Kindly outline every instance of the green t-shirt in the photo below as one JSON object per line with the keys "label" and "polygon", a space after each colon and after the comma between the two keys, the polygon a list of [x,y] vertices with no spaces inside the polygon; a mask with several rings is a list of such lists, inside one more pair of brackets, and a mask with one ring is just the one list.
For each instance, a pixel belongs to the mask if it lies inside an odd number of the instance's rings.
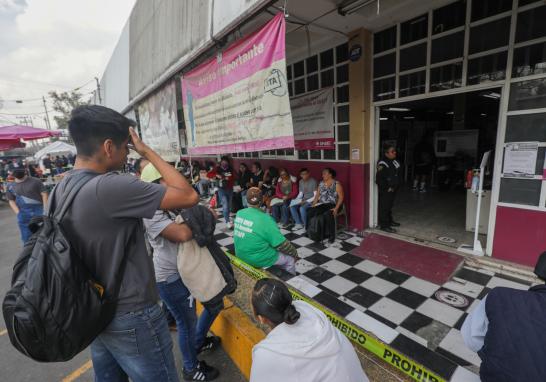
{"label": "green t-shirt", "polygon": [[254,267],[263,268],[269,267],[275,264],[278,259],[278,253],[275,248],[284,242],[286,239],[279,230],[273,218],[264,212],[255,208],[247,208],[237,212],[234,227],[234,241],[236,256]]}

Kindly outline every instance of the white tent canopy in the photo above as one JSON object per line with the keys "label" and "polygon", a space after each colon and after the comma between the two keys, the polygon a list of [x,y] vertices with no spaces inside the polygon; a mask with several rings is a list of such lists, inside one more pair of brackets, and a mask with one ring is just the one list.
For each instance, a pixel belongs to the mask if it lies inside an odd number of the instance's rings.
{"label": "white tent canopy", "polygon": [[34,157],[39,160],[46,156],[48,154],[65,155],[69,153],[76,154],[76,147],[65,142],[57,141],[50,144],[37,152]]}

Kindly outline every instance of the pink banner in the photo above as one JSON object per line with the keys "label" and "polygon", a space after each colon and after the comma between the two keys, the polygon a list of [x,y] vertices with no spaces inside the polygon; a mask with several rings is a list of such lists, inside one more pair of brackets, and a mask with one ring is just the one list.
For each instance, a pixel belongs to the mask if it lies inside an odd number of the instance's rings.
{"label": "pink banner", "polygon": [[261,29],[232,45],[219,55],[184,75],[182,79],[182,95],[188,143],[188,151],[192,154],[215,154],[245,151],[258,151],[290,147],[294,147],[294,142],[286,74],[285,51],[285,23],[283,14],[278,14]]}

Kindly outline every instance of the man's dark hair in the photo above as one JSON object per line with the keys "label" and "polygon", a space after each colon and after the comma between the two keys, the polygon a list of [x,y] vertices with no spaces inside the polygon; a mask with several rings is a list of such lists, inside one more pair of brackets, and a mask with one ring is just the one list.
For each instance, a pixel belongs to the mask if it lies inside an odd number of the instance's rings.
{"label": "man's dark hair", "polygon": [[253,161],[253,165],[260,170],[262,169],[262,167],[260,163],[261,162],[256,162],[258,161],[254,162]]}
{"label": "man's dark hair", "polygon": [[308,168],[307,168],[303,167],[305,168],[301,168],[299,172],[300,174],[304,172],[309,172]]}
{"label": "man's dark hair", "polygon": [[396,147],[392,144],[388,143],[384,143],[383,146],[383,154],[385,154],[392,148],[396,149]]}
{"label": "man's dark hair", "polygon": [[129,136],[129,126],[136,126],[136,123],[117,112],[111,109],[98,105],[86,105],[75,108],[72,112],[68,127],[69,132],[77,149],[79,155],[87,157],[92,157],[99,149],[106,139],[111,139],[118,148]]}
{"label": "man's dark hair", "polygon": [[23,179],[25,177],[26,173],[25,169],[19,168],[18,168],[13,171],[13,176],[17,179]]}

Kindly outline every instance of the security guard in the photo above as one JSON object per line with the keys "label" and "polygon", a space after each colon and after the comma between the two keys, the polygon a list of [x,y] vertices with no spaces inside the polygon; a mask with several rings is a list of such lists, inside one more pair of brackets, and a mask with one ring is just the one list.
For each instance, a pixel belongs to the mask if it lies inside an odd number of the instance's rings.
{"label": "security guard", "polygon": [[400,165],[396,158],[397,153],[395,147],[390,144],[385,144],[383,147],[383,156],[379,161],[377,166],[376,181],[379,192],[379,203],[378,220],[380,229],[386,232],[393,233],[397,231],[391,227],[395,226],[400,226],[400,224],[394,221],[392,217],[392,209],[395,197],[399,184],[399,171]]}

